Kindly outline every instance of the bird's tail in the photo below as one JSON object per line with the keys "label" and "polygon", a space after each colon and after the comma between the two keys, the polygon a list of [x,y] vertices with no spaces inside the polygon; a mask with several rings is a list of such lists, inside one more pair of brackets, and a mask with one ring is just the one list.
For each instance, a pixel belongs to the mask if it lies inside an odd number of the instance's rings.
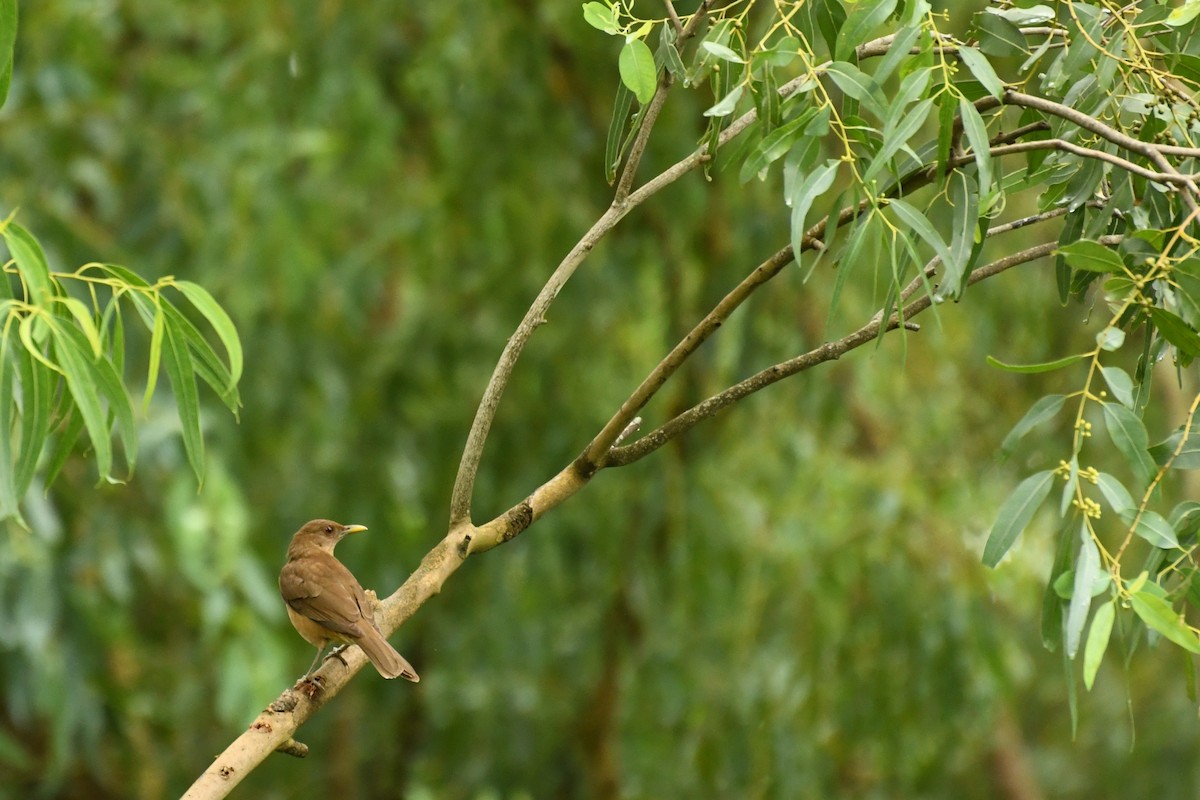
{"label": "bird's tail", "polygon": [[362,624],[363,634],[356,642],[361,647],[379,673],[385,678],[391,679],[401,677],[413,682],[419,682],[419,677],[409,662],[397,652],[374,626]]}

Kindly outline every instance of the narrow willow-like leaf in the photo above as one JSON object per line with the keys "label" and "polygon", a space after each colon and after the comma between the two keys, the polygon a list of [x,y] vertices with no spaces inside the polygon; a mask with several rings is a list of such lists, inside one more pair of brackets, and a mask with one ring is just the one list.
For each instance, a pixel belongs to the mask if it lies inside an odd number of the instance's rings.
{"label": "narrow willow-like leaf", "polygon": [[622,81],[618,86],[606,142],[605,161],[606,179],[610,185],[615,181],[619,167],[624,155],[624,149],[623,144],[626,140],[625,133],[630,124],[633,94]]}
{"label": "narrow willow-like leaf", "polygon": [[243,351],[237,331],[233,321],[207,290],[197,284],[187,281],[176,281],[175,284],[212,326],[226,350],[229,360],[230,382],[235,385],[240,379],[243,368]]}
{"label": "narrow willow-like leaf", "polygon": [[1034,364],[1020,365],[1003,362],[991,356],[986,356],[986,362],[991,366],[1007,371],[1017,373],[1038,373],[1056,370],[1077,363],[1085,358],[1086,354],[1077,354],[1052,361]]}
{"label": "narrow willow-like leaf", "polygon": [[181,334],[192,355],[192,367],[198,376],[208,384],[218,395],[228,408],[236,414],[240,404],[239,394],[224,363],[219,359],[208,343],[191,322],[168,301],[160,297],[160,312],[166,315],[166,322]]}
{"label": "narrow willow-like leaf", "polygon": [[165,331],[165,314],[161,310],[155,315],[148,356],[147,382],[143,398],[143,411],[148,409],[156,386],[160,367],[163,342]]}
{"label": "narrow willow-like leaf", "polygon": [[648,103],[655,93],[657,83],[656,68],[652,52],[644,42],[635,38],[628,38],[619,55],[618,66],[622,81],[642,104]]}
{"label": "narrow willow-like leaf", "polygon": [[1085,686],[1089,692],[1093,685],[1095,677],[1110,639],[1115,616],[1115,603],[1110,600],[1097,608],[1092,620],[1091,626],[1085,646],[1083,666],[1083,676]]}
{"label": "narrow willow-like leaf", "polygon": [[703,112],[703,116],[710,117],[724,117],[733,113],[745,89],[745,84],[738,84],[715,104]]}
{"label": "narrow willow-like leaf", "polygon": [[1148,443],[1148,436],[1141,420],[1132,411],[1116,403],[1104,403],[1103,408],[1107,431],[1114,445],[1127,461],[1143,487],[1152,480],[1157,471],[1157,467],[1147,451]]}
{"label": "narrow willow-like leaf", "polygon": [[1180,318],[1171,312],[1155,307],[1151,307],[1146,310],[1158,331],[1173,345],[1182,353],[1193,358],[1200,356],[1200,336],[1193,330]]}
{"label": "narrow willow-like leaf", "polygon": [[1145,510],[1138,520],[1134,531],[1137,535],[1156,547],[1164,549],[1178,549],[1179,543],[1176,534],[1169,522],[1159,514],[1151,510]]}
{"label": "narrow willow-like leaf", "polygon": [[[1149,452],[1156,462],[1161,465],[1173,458],[1171,462],[1173,468],[1180,469],[1193,469],[1200,468],[1200,420],[1194,420],[1189,428],[1181,425],[1162,441],[1149,448]],[[1180,448],[1181,441],[1186,439]]]}
{"label": "narrow willow-like leaf", "polygon": [[1125,371],[1119,367],[1107,366],[1100,369],[1113,395],[1123,406],[1132,409],[1134,405],[1133,396],[1133,381]]}
{"label": "narrow willow-like leaf", "polygon": [[80,301],[68,296],[60,296],[52,298],[55,303],[64,306],[74,318],[79,329],[85,337],[94,358],[99,356],[101,352],[101,345],[100,336],[90,309]]}
{"label": "narrow willow-like leaf", "polygon": [[[21,442],[15,467],[16,495],[23,498],[33,479],[37,463],[49,432],[49,426],[55,383],[54,373],[18,347],[9,354],[16,360],[21,380],[22,411],[21,416]],[[0,389],[0,404],[8,396]],[[0,420],[0,431],[9,429]]]}
{"label": "narrow willow-like leaf", "polygon": [[4,229],[3,236],[18,269],[29,288],[31,302],[38,305],[46,305],[56,293],[45,254],[35,237],[24,228],[14,221]]}
{"label": "narrow willow-like leaf", "polygon": [[950,271],[953,267],[951,254],[948,247],[929,221],[927,217],[905,201],[898,199],[891,199],[887,206],[894,210],[898,218],[930,246],[947,267],[947,272],[939,290],[939,295],[946,297],[959,297],[963,288],[963,274],[954,275]]}
{"label": "narrow willow-like leaf", "polygon": [[967,273],[975,245],[975,235],[979,225],[979,198],[975,181],[962,170],[955,170],[949,177],[949,198],[952,205],[951,218],[951,239],[949,248],[953,264],[948,266],[949,270],[961,275]]}
{"label": "narrow willow-like leaf", "polygon": [[110,480],[112,469],[112,450],[107,416],[102,406],[98,387],[93,378],[90,352],[86,345],[81,349],[70,335],[71,327],[54,323],[51,328],[54,353],[65,374],[68,388],[86,428],[96,457],[98,474],[101,480]]}
{"label": "narrow willow-like leaf", "polygon": [[1018,536],[1028,525],[1037,509],[1049,494],[1055,474],[1051,469],[1030,475],[1018,485],[1002,505],[990,533],[984,549],[982,560],[987,567],[995,567],[1012,546]]}
{"label": "narrow willow-like leaf", "polygon": [[[130,401],[120,377],[109,360],[102,357],[89,362],[92,377],[116,423],[116,429],[123,445],[128,470],[131,474],[136,462],[138,446],[137,433]],[[80,332],[69,326],[64,326],[63,334],[73,341],[75,348],[81,350],[88,345]]]}
{"label": "narrow willow-like leaf", "polygon": [[1054,651],[1061,642],[1064,628],[1063,612],[1064,604],[1056,589],[1056,584],[1063,575],[1070,571],[1072,552],[1074,517],[1067,517],[1062,523],[1056,535],[1056,546],[1055,557],[1043,593],[1041,616],[1041,633],[1043,645],[1047,650]]}
{"label": "narrow willow-like leaf", "polygon": [[1097,486],[1111,508],[1119,515],[1136,511],[1136,505],[1130,493],[1120,481],[1110,474],[1101,472],[1097,477]]}
{"label": "narrow willow-like leaf", "polygon": [[970,71],[990,95],[999,99],[1004,93],[1004,83],[1000,80],[987,58],[975,48],[968,46],[962,45],[957,48],[958,55]]}
{"label": "narrow willow-like leaf", "polygon": [[1062,255],[1068,264],[1075,269],[1101,273],[1111,273],[1123,271],[1124,265],[1120,256],[1109,248],[1095,241],[1083,239],[1059,247],[1055,252]]}
{"label": "narrow willow-like leaf", "polygon": [[853,56],[856,47],[866,41],[869,34],[882,24],[893,13],[898,0],[861,0],[850,5],[850,12],[836,37],[835,59],[844,60]]}
{"label": "narrow willow-like leaf", "polygon": [[746,183],[775,161],[787,154],[787,153],[802,134],[806,126],[817,114],[817,109],[811,107],[806,109],[795,118],[777,128],[763,138],[744,162],[739,177],[741,182]]}
{"label": "narrow willow-like leaf", "polygon": [[68,406],[65,419],[66,423],[62,430],[55,438],[54,446],[47,463],[45,471],[44,484],[49,487],[56,478],[69,457],[84,428],[84,420],[73,404]]}
{"label": "narrow willow-like leaf", "polygon": [[[198,396],[192,359],[189,354],[187,335],[179,326],[174,316],[165,315],[163,358],[168,378],[175,396],[181,425],[181,432],[187,456],[198,481],[202,484],[204,476],[204,456],[203,437],[200,424]],[[164,311],[170,306],[165,302],[162,307]]]}
{"label": "narrow willow-like leaf", "polygon": [[971,147],[977,170],[981,206],[985,209],[990,208],[990,197],[993,191],[993,169],[991,159],[989,138],[986,125],[975,105],[963,97],[959,102],[959,111],[962,121],[963,131]]}
{"label": "narrow willow-like leaf", "polygon": [[1130,598],[1133,610],[1147,626],[1190,652],[1200,654],[1200,641],[1195,632],[1191,630],[1167,601],[1147,590],[1134,592]]}
{"label": "narrow willow-like leaf", "polygon": [[4,104],[10,87],[13,67],[13,55],[17,25],[17,0],[0,0],[0,107]]}
{"label": "narrow willow-like leaf", "polygon": [[[0,519],[13,518],[20,519],[19,504],[20,497],[16,488],[16,472],[13,468],[12,439],[11,435],[16,396],[14,390],[14,368],[13,361],[18,358],[33,360],[22,348],[11,346],[6,335],[0,342]],[[7,280],[6,276],[0,275],[0,280]],[[5,333],[0,328],[0,336]]]}
{"label": "narrow willow-like leaf", "polygon": [[933,107],[934,100],[927,98],[919,102],[907,113],[900,116],[894,129],[885,128],[883,132],[883,144],[879,151],[872,159],[869,167],[863,175],[863,180],[868,181],[880,174],[899,150],[907,145],[908,141],[924,123]]}
{"label": "narrow willow-like leaf", "polygon": [[1013,427],[1002,442],[1000,448],[1000,455],[1002,459],[1011,455],[1020,439],[1036,426],[1052,418],[1060,412],[1066,401],[1066,395],[1056,394],[1040,398]]}
{"label": "narrow willow-like leaf", "polygon": [[1075,659],[1092,600],[1092,588],[1101,570],[1101,564],[1099,552],[1085,524],[1080,524],[1080,550],[1075,566],[1075,577],[1072,596],[1069,602],[1065,634],[1065,646],[1068,657]]}
{"label": "narrow willow-like leaf", "polygon": [[836,159],[829,159],[821,166],[810,172],[797,187],[794,196],[790,198],[791,204],[791,241],[795,257],[798,261],[802,248],[807,215],[814,201],[830,188],[835,178],[840,161]]}

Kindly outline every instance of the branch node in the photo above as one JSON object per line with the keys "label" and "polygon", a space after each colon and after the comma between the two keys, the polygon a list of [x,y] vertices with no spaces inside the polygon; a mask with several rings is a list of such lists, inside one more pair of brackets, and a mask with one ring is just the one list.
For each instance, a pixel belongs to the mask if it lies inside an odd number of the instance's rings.
{"label": "branch node", "polygon": [[465,560],[470,553],[470,547],[473,537],[472,533],[466,533],[462,538],[457,547],[457,551],[459,558]]}
{"label": "branch node", "polygon": [[533,521],[533,510],[527,499],[517,505],[506,514],[504,529],[501,534],[501,541],[508,542],[529,527]]}
{"label": "branch node", "polygon": [[614,447],[618,446],[628,437],[637,431],[640,427],[643,421],[642,416],[635,416],[615,439],[612,445]]}
{"label": "branch node", "polygon": [[289,737],[289,739],[276,748],[276,751],[288,755],[298,758],[306,758],[309,753],[309,749],[307,745],[294,739]]}
{"label": "branch node", "polygon": [[909,331],[916,332],[920,332],[920,325],[916,323],[905,321],[903,324],[904,329]]}

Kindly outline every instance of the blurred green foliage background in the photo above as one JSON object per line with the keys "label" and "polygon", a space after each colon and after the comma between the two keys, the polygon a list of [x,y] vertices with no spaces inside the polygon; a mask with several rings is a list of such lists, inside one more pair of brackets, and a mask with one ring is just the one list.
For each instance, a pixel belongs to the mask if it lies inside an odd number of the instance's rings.
{"label": "blurred green foliage background", "polygon": [[[389,593],[444,531],[450,486],[475,405],[503,343],[554,265],[610,202],[601,167],[620,43],[585,26],[577,3],[192,3],[45,0],[22,4],[12,96],[0,114],[0,204],[39,236],[57,270],[94,260],[121,262],[149,278],[170,274],[206,285],[235,318],[247,353],[240,424],[207,397],[208,477],[198,493],[163,392],[144,417],[142,462],[128,486],[99,486],[83,453],[50,491],[27,498],[31,532],[8,526],[0,554],[0,797],[149,798],[177,795],[308,662],[311,651],[289,627],[273,584],[290,534],[312,516],[371,526],[338,553],[365,585]],[[998,572],[984,571],[977,558],[995,509],[1030,464],[1054,463],[1067,433],[1055,429],[1001,466],[992,457],[1006,430],[1042,392],[1070,391],[1069,376],[1015,376],[988,369],[985,354],[1029,361],[1058,356],[1090,337],[1081,307],[1059,309],[1046,263],[979,287],[913,333],[769,389],[641,463],[607,474],[508,546],[473,561],[392,640],[424,676],[418,687],[384,682],[368,670],[300,733],[314,751],[306,762],[275,756],[237,791],[241,797],[1051,797],[1196,796],[1198,727],[1174,649],[1139,657],[1127,673],[1113,656],[1082,705],[1074,743],[1060,656],[1041,649],[1037,617],[1051,537],[1049,517]],[[747,184],[717,170],[710,184],[697,172],[633,215],[592,256],[559,299],[518,366],[487,448],[474,502],[477,520],[502,511],[571,459],[673,342],[748,270],[787,241],[777,183]],[[649,426],[758,368],[862,324],[879,299],[865,271],[829,314],[832,274],[824,265],[808,280],[793,267],[742,310],[647,411]],[[642,172],[660,170],[695,147],[710,98],[682,93],[668,103]]]}

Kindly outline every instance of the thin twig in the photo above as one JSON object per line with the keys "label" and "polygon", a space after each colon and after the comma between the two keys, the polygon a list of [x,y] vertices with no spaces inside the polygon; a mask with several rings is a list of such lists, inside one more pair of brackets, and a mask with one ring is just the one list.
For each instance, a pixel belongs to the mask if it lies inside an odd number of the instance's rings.
{"label": "thin twig", "polygon": [[1167,154],[1188,157],[1200,157],[1200,149],[1170,145],[1159,145],[1143,142],[1119,131],[1088,115],[1062,104],[1008,89],[1002,100],[1007,104],[1036,109],[1062,118],[1115,144],[1150,160],[1165,174],[1177,176],[1184,179],[1182,195],[1184,201],[1194,213],[1200,208],[1197,198],[1200,197],[1200,189],[1194,180],[1181,175],[1166,158]]}
{"label": "thin twig", "polygon": [[[626,201],[645,150],[651,132],[665,103],[667,92],[673,82],[673,75],[664,68],[659,78],[657,87],[639,127],[617,185],[613,203],[618,206]],[[681,45],[694,35],[702,20],[706,17],[708,9],[715,0],[704,0],[679,34],[677,44]]]}
{"label": "thin twig", "polygon": [[[826,343],[804,354],[769,367],[688,409],[655,430],[630,444],[610,450],[606,457],[606,466],[624,466],[639,460],[673,439],[732,404],[783,379],[839,357],[876,339],[881,332],[882,321],[877,318],[837,341]],[[1048,255],[1058,246],[1056,242],[1050,242],[1015,254],[974,270],[968,277],[967,284],[972,284],[1018,265]],[[893,330],[931,305],[932,299],[927,295],[917,299],[904,309],[903,314],[893,313],[882,331]]]}

